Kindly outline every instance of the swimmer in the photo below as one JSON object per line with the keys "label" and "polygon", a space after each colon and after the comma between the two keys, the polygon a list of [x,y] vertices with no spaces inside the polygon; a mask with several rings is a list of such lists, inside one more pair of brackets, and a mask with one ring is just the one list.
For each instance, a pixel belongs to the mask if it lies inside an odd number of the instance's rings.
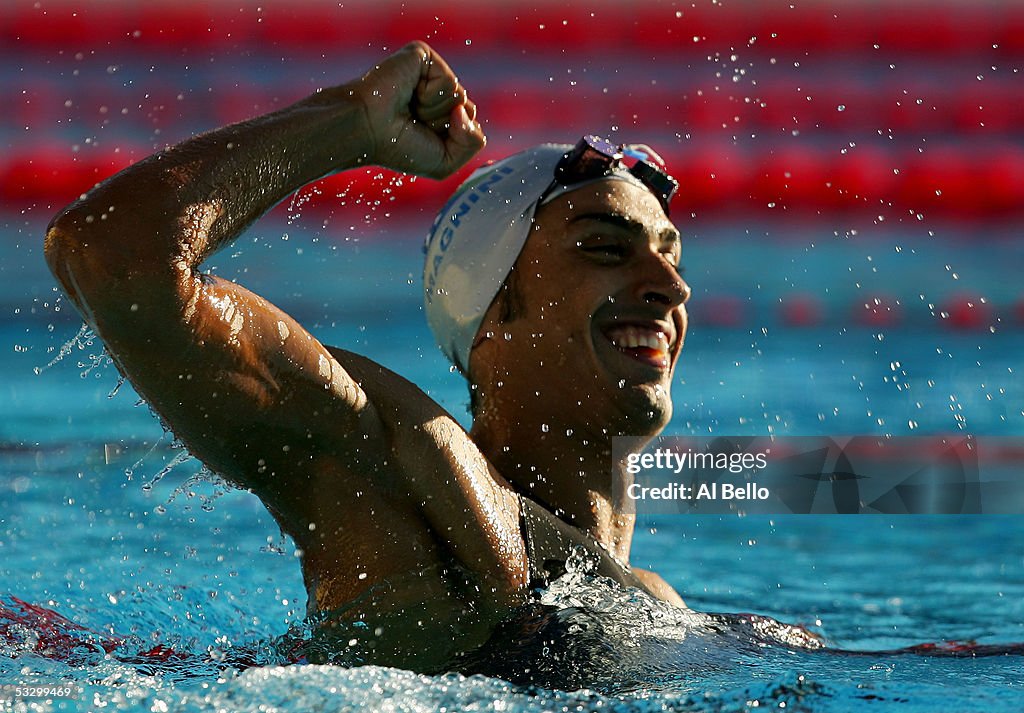
{"label": "swimmer", "polygon": [[388,57],[358,80],[323,90],[279,111],[195,137],[139,162],[95,187],[56,216],[46,233],[45,258],[61,286],[140,394],[196,457],[227,480],[256,494],[300,549],[310,617],[332,612],[334,626],[358,623],[360,661],[430,672],[486,642],[497,625],[536,588],[558,576],[571,550],[580,545],[599,561],[598,573],[683,607],[681,597],[658,575],[628,565],[635,517],[616,510],[611,461],[612,437],[629,436],[641,445],[661,432],[671,417],[670,385],[686,331],[689,288],[679,273],[680,235],[666,214],[675,183],[647,147],[617,147],[590,136],[573,145],[537,147],[477,171],[452,197],[431,229],[424,280],[427,317],[442,348],[471,384],[472,429],[468,431],[412,383],[361,355],[324,345],[289,315],[240,285],[200,271],[205,260],[232,243],[256,219],[295,190],[325,175],[370,164],[440,180],[466,164],[486,143],[475,105],[443,58],[419,41]]}

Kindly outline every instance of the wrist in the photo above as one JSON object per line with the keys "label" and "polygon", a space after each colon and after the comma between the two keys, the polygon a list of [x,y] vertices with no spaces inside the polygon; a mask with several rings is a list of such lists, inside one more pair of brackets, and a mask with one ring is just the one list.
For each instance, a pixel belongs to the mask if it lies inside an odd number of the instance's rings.
{"label": "wrist", "polygon": [[316,172],[323,175],[374,163],[376,153],[376,142],[366,103],[357,86],[351,83],[323,89],[297,104],[303,112],[312,112],[315,117],[311,123],[312,132],[305,147],[319,164]]}

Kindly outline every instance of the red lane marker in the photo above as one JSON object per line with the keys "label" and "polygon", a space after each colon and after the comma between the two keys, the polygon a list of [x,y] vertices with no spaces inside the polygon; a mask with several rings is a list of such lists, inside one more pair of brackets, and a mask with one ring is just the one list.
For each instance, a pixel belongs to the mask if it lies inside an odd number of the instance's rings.
{"label": "red lane marker", "polygon": [[869,298],[861,304],[854,306],[852,315],[855,322],[861,325],[876,328],[897,326],[903,322],[903,311],[899,300],[891,296],[878,294]]}
{"label": "red lane marker", "polygon": [[780,317],[785,325],[791,327],[811,327],[821,324],[823,315],[823,306],[815,296],[798,294],[784,298],[780,310]]}
{"label": "red lane marker", "polygon": [[992,324],[992,311],[990,305],[981,298],[973,295],[960,294],[952,297],[945,303],[940,314],[945,316],[943,322],[954,329],[963,330],[974,330],[986,328]]}

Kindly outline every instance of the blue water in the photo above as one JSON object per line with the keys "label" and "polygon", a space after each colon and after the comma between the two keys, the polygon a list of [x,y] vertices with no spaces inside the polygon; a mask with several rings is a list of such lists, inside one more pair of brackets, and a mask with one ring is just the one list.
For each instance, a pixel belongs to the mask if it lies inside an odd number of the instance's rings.
{"label": "blue water", "polygon": [[[274,641],[304,617],[305,597],[294,547],[253,496],[210,482],[191,461],[157,477],[180,452],[127,384],[121,388],[98,343],[75,342],[65,357],[36,375],[80,329],[67,303],[57,299],[40,257],[41,224],[7,220],[0,258],[0,605],[15,606],[12,597],[55,611],[83,628],[75,636],[96,643],[54,656],[34,652],[31,626],[0,639],[0,683],[73,681],[86,689],[78,701],[31,701],[18,710],[362,710],[799,710],[1018,711],[1024,704],[1024,658],[1016,656],[959,659],[742,648],[712,637],[698,646],[654,634],[614,653],[622,666],[584,691],[524,690],[487,677],[423,676],[389,669],[275,665]],[[668,433],[765,434],[939,433],[955,431],[1012,436],[1024,433],[1023,334],[1008,315],[994,330],[952,331],[926,308],[958,290],[972,289],[1000,303],[1012,298],[1021,251],[1010,241],[989,241],[985,250],[964,251],[964,235],[933,239],[891,234],[858,241],[779,228],[767,236],[720,228],[697,235],[685,254],[697,316],[701,300],[728,293],[749,297],[749,317],[738,329],[709,328],[695,319],[675,389],[676,415]],[[660,572],[697,611],[758,613],[809,626],[838,648],[867,651],[949,640],[1002,644],[1024,641],[1024,517],[984,516],[648,517],[638,525],[633,562]],[[346,242],[302,224],[262,223],[215,265],[289,310],[325,341],[366,353],[414,380],[466,423],[465,388],[432,345],[419,308],[419,254],[414,229],[399,226],[400,240],[385,243],[377,232],[394,228],[381,219]],[[908,304],[906,327],[885,329],[853,327],[846,318],[850,303],[874,290],[898,295]],[[818,327],[788,330],[775,316],[778,301],[797,291],[819,297],[827,313]],[[645,607],[595,599],[593,617],[643,622]],[[117,660],[159,645],[189,656],[190,663]],[[239,672],[218,662],[236,660],[241,653],[261,664]],[[98,644],[119,639],[109,658]]]}

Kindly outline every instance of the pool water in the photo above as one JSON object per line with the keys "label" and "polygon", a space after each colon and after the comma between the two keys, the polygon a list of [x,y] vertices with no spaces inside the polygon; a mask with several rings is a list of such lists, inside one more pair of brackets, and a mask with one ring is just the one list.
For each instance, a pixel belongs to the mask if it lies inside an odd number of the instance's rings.
{"label": "pool water", "polygon": [[[4,374],[0,414],[0,684],[72,682],[85,689],[77,700],[17,700],[16,710],[481,710],[796,710],[1017,711],[1024,705],[1024,656],[953,657],[863,653],[952,640],[999,647],[1024,641],[1024,518],[1017,516],[646,516],[637,527],[633,563],[660,572],[697,611],[755,613],[806,626],[846,652],[803,651],[711,634],[651,604],[583,576],[575,593],[550,594],[556,608],[605,627],[608,659],[581,691],[518,687],[494,677],[428,676],[390,669],[286,665],[278,641],[304,619],[305,599],[295,549],[254,496],[221,485],[185,457],[87,336],[67,302],[57,298],[40,256],[41,225],[7,223],[0,264],[0,369]],[[905,238],[889,234],[868,245],[813,235],[766,240],[724,230],[699,237],[686,253],[695,315],[675,391],[676,415],[667,432],[679,434],[815,434],[968,432],[1012,437],[1024,431],[1024,390],[1018,381],[1024,334],[1003,321],[996,330],[949,331],[936,319],[908,317],[902,328],[851,327],[845,309],[863,293],[897,284],[911,297],[938,303],[952,263],[968,283],[998,291],[1019,255],[1010,243],[964,255],[962,239],[937,240],[916,254],[891,249]],[[218,272],[240,279],[294,314],[324,341],[367,353],[415,381],[465,423],[465,388],[432,344],[419,307],[419,249],[414,228],[385,240],[372,229],[347,242],[270,221],[216,262]],[[779,323],[773,308],[796,291],[817,295],[832,314],[804,329]],[[702,326],[699,304],[729,290],[745,296],[749,317],[732,328]],[[70,341],[66,356],[46,368]],[[765,263],[784,267],[763,275]]]}

